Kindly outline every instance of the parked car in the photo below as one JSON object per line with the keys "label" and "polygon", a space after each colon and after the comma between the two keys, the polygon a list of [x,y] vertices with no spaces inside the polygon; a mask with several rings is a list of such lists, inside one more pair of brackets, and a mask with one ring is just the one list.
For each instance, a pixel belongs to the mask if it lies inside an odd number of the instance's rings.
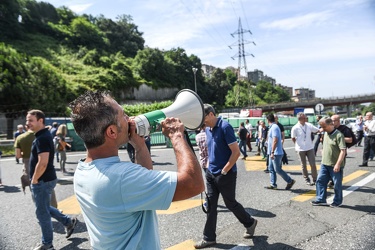
{"label": "parked car", "polygon": [[355,134],[356,130],[356,118],[350,117],[352,118],[347,118],[343,120],[343,124],[350,128]]}

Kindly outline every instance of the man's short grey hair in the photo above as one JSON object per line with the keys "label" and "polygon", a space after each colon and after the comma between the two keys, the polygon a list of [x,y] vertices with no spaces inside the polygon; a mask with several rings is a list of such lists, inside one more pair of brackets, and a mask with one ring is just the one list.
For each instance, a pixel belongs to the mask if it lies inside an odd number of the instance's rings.
{"label": "man's short grey hair", "polygon": [[297,115],[297,117],[298,119],[305,116],[306,115],[302,112],[298,112]]}
{"label": "man's short grey hair", "polygon": [[205,115],[207,115],[211,112],[215,115],[216,115],[215,110],[210,104],[204,104],[204,109]]}
{"label": "man's short grey hair", "polygon": [[326,123],[324,124],[329,125],[333,124],[333,122],[331,118],[329,117],[324,117],[320,119],[319,122],[320,123]]}

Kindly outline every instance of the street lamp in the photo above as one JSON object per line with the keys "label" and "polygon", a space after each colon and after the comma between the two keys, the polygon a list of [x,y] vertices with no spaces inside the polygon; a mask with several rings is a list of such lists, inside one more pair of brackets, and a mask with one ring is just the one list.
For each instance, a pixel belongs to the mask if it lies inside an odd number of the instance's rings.
{"label": "street lamp", "polygon": [[194,68],[192,68],[194,75],[194,77],[195,89],[196,94],[197,92],[196,77],[197,68],[192,67]]}

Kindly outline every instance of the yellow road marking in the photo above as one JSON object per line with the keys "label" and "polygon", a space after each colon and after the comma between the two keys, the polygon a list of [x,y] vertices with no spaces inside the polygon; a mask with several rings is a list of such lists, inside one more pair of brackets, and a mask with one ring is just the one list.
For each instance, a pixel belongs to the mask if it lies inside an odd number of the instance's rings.
{"label": "yellow road marking", "polygon": [[[304,202],[316,196],[316,192],[315,190],[311,190],[311,191],[304,193],[293,198],[292,199],[292,200],[300,202]],[[342,182],[343,184],[355,179],[369,172],[369,171],[362,170],[358,170],[349,175],[344,177]]]}
{"label": "yellow road marking", "polygon": [[194,241],[192,240],[187,240],[183,242],[173,246],[165,249],[166,250],[186,250],[195,249],[194,246]]}
{"label": "yellow road marking", "polygon": [[173,214],[189,209],[196,207],[201,205],[201,199],[189,199],[191,200],[186,200],[174,202],[173,201],[168,210],[157,210],[157,214]]}
{"label": "yellow road marking", "polygon": [[[201,199],[197,199],[193,200],[191,199],[189,200],[180,201],[176,202],[172,202],[172,203],[168,210],[157,210],[157,214],[173,214],[189,209],[196,207],[201,205]],[[69,197],[68,198],[63,200],[58,203],[58,209],[62,210],[65,214],[80,214],[81,210],[78,202],[74,194],[73,196]]]}
{"label": "yellow road marking", "polygon": [[[266,169],[266,160],[262,159],[262,157],[260,156],[251,156],[253,157],[248,157],[245,161],[245,165],[246,171],[262,171]],[[301,165],[283,165],[282,168],[285,171],[301,171]],[[318,171],[320,168],[320,163],[316,163],[317,169]],[[310,170],[311,170],[310,166],[308,164],[307,169]]]}
{"label": "yellow road marking", "polygon": [[74,194],[73,196],[69,197],[66,199],[59,202],[58,203],[58,209],[63,211],[64,214],[80,214],[81,212],[81,210],[78,202]]}

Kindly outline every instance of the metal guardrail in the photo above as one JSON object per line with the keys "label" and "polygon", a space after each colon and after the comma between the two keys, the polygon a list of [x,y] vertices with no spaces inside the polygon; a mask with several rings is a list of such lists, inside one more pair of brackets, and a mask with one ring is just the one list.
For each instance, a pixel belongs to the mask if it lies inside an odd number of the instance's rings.
{"label": "metal guardrail", "polygon": [[14,139],[10,139],[12,140],[0,140],[0,146],[14,146]]}

